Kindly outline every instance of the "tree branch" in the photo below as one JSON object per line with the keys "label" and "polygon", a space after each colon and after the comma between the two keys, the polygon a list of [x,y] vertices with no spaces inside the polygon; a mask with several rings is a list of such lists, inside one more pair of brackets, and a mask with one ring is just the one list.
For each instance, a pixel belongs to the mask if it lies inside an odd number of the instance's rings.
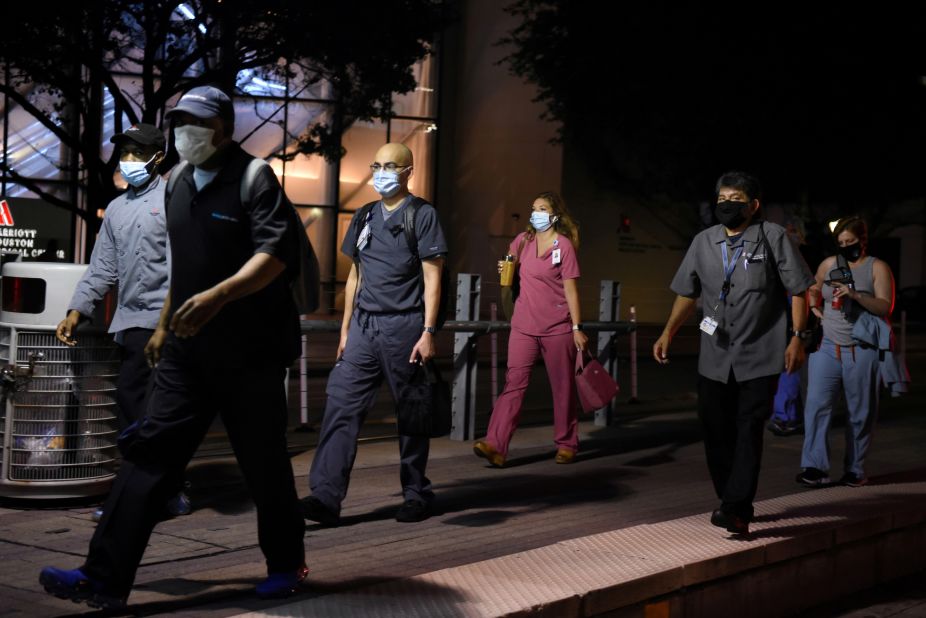
{"label": "tree branch", "polygon": [[139,120],[137,113],[125,96],[112,74],[108,71],[92,71],[91,74],[96,74],[107,87],[114,100],[115,114],[123,112],[128,116],[130,123],[137,124]]}
{"label": "tree branch", "polygon": [[0,84],[0,91],[16,102],[25,111],[35,118],[55,135],[63,143],[72,148],[78,147],[72,136],[55,124],[49,117],[30,102],[21,94],[16,89],[4,84]]}
{"label": "tree branch", "polygon": [[4,162],[0,162],[0,169],[15,183],[24,186],[37,195],[43,200],[54,206],[62,208],[89,221],[91,217],[89,213],[62,199],[42,189],[37,180],[23,177],[10,167]]}

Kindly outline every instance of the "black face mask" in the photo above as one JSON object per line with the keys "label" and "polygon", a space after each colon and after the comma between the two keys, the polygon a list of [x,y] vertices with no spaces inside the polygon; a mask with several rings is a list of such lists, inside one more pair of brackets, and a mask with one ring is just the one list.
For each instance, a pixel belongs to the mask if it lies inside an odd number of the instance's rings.
{"label": "black face mask", "polygon": [[860,259],[861,255],[861,244],[857,242],[839,248],[839,252],[848,262],[854,262]]}
{"label": "black face mask", "polygon": [[726,201],[720,202],[716,205],[715,212],[715,216],[722,225],[729,229],[735,229],[742,225],[746,220],[745,211],[748,205],[748,202],[734,201]]}

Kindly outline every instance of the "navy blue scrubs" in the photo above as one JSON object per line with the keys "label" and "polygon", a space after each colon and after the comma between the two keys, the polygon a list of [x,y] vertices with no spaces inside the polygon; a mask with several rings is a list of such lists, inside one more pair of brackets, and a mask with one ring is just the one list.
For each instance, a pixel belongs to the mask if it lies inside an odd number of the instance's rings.
{"label": "navy blue scrubs", "polygon": [[[423,330],[423,284],[419,259],[409,249],[404,230],[404,210],[411,200],[411,196],[390,214],[380,202],[371,209],[368,220],[359,222],[360,212],[356,213],[340,250],[353,259],[358,231],[369,223],[370,237],[359,252],[360,282],[345,349],[329,376],[326,390],[327,402],[318,445],[309,478],[312,495],[333,512],[339,514],[348,486],[361,426],[385,378],[394,398],[411,377],[415,366],[407,361]],[[430,482],[425,475],[429,449],[429,438],[400,435],[400,478],[404,499],[430,503],[434,498]],[[433,259],[447,254],[447,246],[434,207],[424,203],[416,213],[415,226],[420,260]]]}

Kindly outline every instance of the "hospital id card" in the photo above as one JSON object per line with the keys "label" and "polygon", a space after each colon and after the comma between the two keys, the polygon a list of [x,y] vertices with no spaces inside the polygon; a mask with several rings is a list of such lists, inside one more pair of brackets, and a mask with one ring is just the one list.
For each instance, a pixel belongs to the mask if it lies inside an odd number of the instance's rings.
{"label": "hospital id card", "polygon": [[356,246],[360,250],[364,249],[369,242],[371,233],[369,223],[364,225],[358,238]]}
{"label": "hospital id card", "polygon": [[712,336],[716,330],[718,326],[718,322],[711,317],[707,316],[703,318],[700,324],[700,330],[704,332],[710,336]]}
{"label": "hospital id card", "polygon": [[552,264],[555,265],[560,264],[561,260],[561,249],[557,248],[555,248],[552,252]]}

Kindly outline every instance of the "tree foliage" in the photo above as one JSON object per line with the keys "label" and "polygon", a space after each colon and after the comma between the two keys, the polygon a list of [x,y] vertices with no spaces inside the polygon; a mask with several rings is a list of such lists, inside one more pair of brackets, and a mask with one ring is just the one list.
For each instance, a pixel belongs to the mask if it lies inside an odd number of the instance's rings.
{"label": "tree foliage", "polygon": [[[0,91],[54,134],[73,157],[59,164],[67,174],[85,183],[91,212],[117,194],[113,181],[118,152],[104,160],[101,155],[101,111],[104,86],[115,101],[115,131],[121,131],[123,114],[130,122],[155,123],[172,98],[193,86],[210,84],[233,90],[240,71],[251,70],[262,77],[287,82],[291,93],[304,93],[321,83],[327,83],[337,111],[310,125],[301,135],[288,136],[298,147],[290,154],[319,154],[331,160],[341,157],[340,133],[355,120],[389,116],[393,93],[410,92],[416,85],[411,66],[430,51],[433,37],[445,24],[445,12],[440,0],[396,0],[385,10],[369,10],[365,4],[352,2],[197,0],[184,3],[170,1],[78,0],[53,5],[37,2],[11,3],[4,7],[7,27],[0,41],[0,59],[5,69]],[[9,177],[93,223],[95,217],[72,202],[44,192],[40,184],[21,177],[13,165],[0,162]],[[140,75],[138,89],[127,89],[118,77],[124,73]]]}
{"label": "tree foliage", "polygon": [[692,4],[518,0],[507,8],[522,21],[504,41],[512,46],[506,61],[511,71],[538,86],[538,99],[546,104],[546,117],[563,124],[562,134],[601,183],[640,195],[665,195],[688,202],[709,198],[714,179],[727,169],[747,169],[759,174],[767,188],[767,196],[778,201],[839,204],[842,209],[873,208],[895,201],[922,197],[923,144],[926,131],[926,86],[924,66],[924,15],[916,5],[842,6],[837,10],[827,3],[803,4],[798,11],[770,3],[734,8],[724,4],[696,3]]}

